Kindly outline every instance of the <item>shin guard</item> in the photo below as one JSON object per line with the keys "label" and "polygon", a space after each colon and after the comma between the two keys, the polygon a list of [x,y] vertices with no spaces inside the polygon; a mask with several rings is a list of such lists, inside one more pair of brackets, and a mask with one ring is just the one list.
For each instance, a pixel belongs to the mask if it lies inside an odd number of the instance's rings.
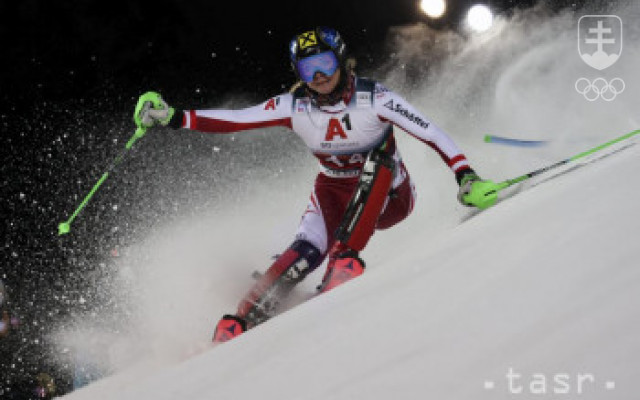
{"label": "shin guard", "polygon": [[383,210],[393,183],[395,162],[391,156],[383,151],[376,149],[370,152],[365,163],[355,192],[347,208],[342,222],[335,233],[336,241],[329,252],[330,259],[321,285],[317,288],[321,292],[325,292],[362,274],[365,268],[365,264],[358,256],[358,252],[364,248],[373,234],[379,217]]}
{"label": "shin guard", "polygon": [[360,251],[365,247],[374,232],[377,221],[383,209],[393,183],[395,163],[391,155],[376,149],[369,154],[363,168],[357,188],[347,208],[342,222],[336,231],[336,239],[350,249]]}
{"label": "shin guard", "polygon": [[286,297],[296,284],[303,280],[305,276],[315,269],[322,261],[324,257],[317,248],[302,239],[293,243],[283,254],[279,256],[266,272],[260,276],[254,286],[240,303],[238,307],[237,315],[246,320],[249,328],[264,322],[275,314],[280,301]]}

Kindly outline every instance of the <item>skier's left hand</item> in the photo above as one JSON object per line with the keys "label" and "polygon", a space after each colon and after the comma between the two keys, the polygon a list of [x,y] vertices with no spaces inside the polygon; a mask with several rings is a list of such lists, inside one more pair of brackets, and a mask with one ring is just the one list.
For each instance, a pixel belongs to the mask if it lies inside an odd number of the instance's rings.
{"label": "skier's left hand", "polygon": [[460,187],[457,197],[460,203],[466,206],[472,207],[476,207],[481,209],[485,209],[495,204],[497,200],[498,188],[496,184],[489,180],[482,180],[473,170],[469,170],[459,179]]}

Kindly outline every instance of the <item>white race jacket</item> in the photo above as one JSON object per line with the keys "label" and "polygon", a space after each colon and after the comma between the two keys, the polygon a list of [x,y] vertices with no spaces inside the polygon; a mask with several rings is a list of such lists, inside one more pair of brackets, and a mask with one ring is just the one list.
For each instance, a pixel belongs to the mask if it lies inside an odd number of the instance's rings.
{"label": "white race jacket", "polygon": [[325,174],[332,176],[357,176],[368,151],[377,146],[385,146],[399,164],[400,156],[396,148],[393,133],[393,124],[432,147],[441,157],[454,173],[465,169],[470,168],[466,158],[450,137],[400,96],[371,80],[354,77],[351,85],[353,89],[337,105],[316,107],[303,89],[271,98],[259,105],[239,110],[196,110],[184,111],[182,127],[202,132],[217,133],[229,133],[259,128],[281,126],[290,128],[303,140],[322,165]]}

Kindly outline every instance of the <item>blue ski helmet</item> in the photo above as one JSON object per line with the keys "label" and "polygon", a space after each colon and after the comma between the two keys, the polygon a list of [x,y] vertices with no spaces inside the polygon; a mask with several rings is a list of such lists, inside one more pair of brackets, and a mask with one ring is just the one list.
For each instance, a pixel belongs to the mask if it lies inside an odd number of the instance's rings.
{"label": "blue ski helmet", "polygon": [[298,66],[298,62],[302,59],[330,51],[335,55],[341,69],[344,71],[347,57],[347,50],[346,45],[340,34],[334,29],[326,27],[316,27],[315,29],[298,34],[291,40],[289,49],[290,59],[292,67],[298,78],[302,79]]}

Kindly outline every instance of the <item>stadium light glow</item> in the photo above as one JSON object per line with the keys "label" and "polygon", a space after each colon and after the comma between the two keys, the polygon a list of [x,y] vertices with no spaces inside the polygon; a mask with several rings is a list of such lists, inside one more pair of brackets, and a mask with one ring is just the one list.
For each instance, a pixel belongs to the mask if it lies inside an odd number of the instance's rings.
{"label": "stadium light glow", "polygon": [[446,4],[445,0],[421,0],[421,8],[424,13],[429,17],[435,19],[439,18],[445,13],[446,9]]}
{"label": "stadium light glow", "polygon": [[472,7],[468,12],[467,17],[467,23],[470,28],[474,31],[478,32],[482,32],[490,29],[493,24],[493,15],[490,9],[485,5],[477,4]]}

